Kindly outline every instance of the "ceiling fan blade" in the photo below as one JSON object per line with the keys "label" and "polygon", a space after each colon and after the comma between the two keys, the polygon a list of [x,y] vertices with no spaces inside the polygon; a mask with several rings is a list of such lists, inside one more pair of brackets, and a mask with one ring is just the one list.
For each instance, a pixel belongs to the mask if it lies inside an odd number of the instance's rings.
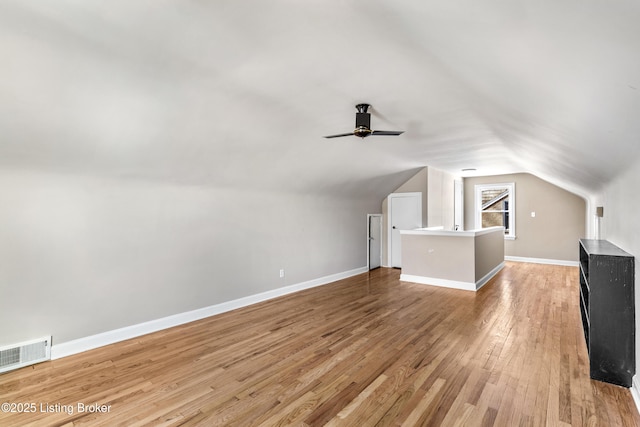
{"label": "ceiling fan blade", "polygon": [[404,131],[389,131],[377,130],[373,130],[371,134],[372,135],[388,135],[395,136],[400,135],[404,133]]}
{"label": "ceiling fan blade", "polygon": [[354,135],[353,132],[348,133],[338,134],[334,135],[324,136],[324,138],[332,138],[348,136],[352,136]]}

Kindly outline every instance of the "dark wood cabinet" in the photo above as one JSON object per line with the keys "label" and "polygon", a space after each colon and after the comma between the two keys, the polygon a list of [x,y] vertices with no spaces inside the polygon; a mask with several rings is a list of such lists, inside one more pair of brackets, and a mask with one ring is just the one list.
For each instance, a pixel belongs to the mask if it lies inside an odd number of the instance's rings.
{"label": "dark wood cabinet", "polygon": [[579,243],[580,285],[580,303],[583,327],[590,363],[590,377],[594,379],[631,388],[632,378],[635,373],[635,314],[634,291],[634,257],[606,240],[581,239]]}

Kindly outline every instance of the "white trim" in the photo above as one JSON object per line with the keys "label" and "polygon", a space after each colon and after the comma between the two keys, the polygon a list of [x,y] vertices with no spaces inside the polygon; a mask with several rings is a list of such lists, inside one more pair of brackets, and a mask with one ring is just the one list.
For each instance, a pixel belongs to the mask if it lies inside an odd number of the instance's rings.
{"label": "white trim", "polygon": [[457,179],[454,179],[454,230],[459,231],[463,231],[465,227],[464,222],[464,181],[461,177]]}
{"label": "white trim", "polygon": [[471,282],[456,281],[444,279],[434,278],[422,276],[411,275],[405,274],[400,274],[400,280],[410,282],[441,287],[451,288],[471,291],[475,291],[476,287],[475,283]]}
{"label": "white trim", "polygon": [[482,203],[481,192],[483,189],[498,188],[508,188],[510,192],[509,194],[510,198],[509,214],[509,234],[504,236],[506,240],[516,240],[516,205],[515,182],[511,182],[509,183],[497,183],[477,184],[474,186],[475,198],[474,212],[475,216],[475,228],[478,229],[482,228],[482,208],[481,210]]}
{"label": "white trim", "polygon": [[476,283],[476,290],[480,289],[483,286],[492,278],[499,272],[503,269],[505,265],[505,261],[503,261],[499,264],[493,269],[479,280]]}
{"label": "white trim", "polygon": [[440,236],[463,237],[473,237],[491,233],[499,230],[504,234],[504,227],[500,226],[490,227],[481,229],[461,231],[445,230],[441,227],[423,228],[411,230],[400,230],[400,234],[407,235],[425,235]]}
{"label": "white trim", "polygon": [[90,350],[100,347],[194,321],[268,300],[303,290],[323,285],[363,273],[367,272],[367,266],[284,287],[195,310],[141,323],[54,345],[51,348],[51,359],[53,360]]}
{"label": "white trim", "polygon": [[501,263],[479,280],[475,282],[471,282],[457,281],[445,279],[403,274],[401,274],[400,279],[401,281],[405,281],[428,285],[450,288],[472,291],[477,291],[483,286],[492,278],[504,267],[505,263],[501,262]]}
{"label": "white trim", "polygon": [[537,258],[523,257],[509,256],[505,256],[505,260],[509,261],[531,263],[544,264],[565,266],[569,266],[576,267],[580,265],[578,261],[563,260],[547,259]]}
{"label": "white trim", "polygon": [[634,375],[632,379],[632,386],[630,389],[631,394],[637,410],[640,414],[640,389],[639,385],[637,381],[637,375]]}
{"label": "white trim", "polygon": [[[370,263],[370,232],[371,234],[370,226],[370,222],[372,217],[380,217],[380,239],[382,240],[382,232],[383,214],[367,214],[367,240],[366,244],[367,252],[367,260],[366,258],[367,266],[367,270],[371,270]],[[382,245],[382,241],[380,243],[380,266],[382,266],[382,253],[383,249]]]}

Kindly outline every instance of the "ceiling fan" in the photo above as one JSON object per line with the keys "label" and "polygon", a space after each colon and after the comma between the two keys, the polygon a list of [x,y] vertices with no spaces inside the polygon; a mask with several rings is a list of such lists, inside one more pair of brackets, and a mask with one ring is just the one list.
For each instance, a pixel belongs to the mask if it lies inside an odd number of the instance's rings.
{"label": "ceiling fan", "polygon": [[362,103],[355,106],[357,111],[356,116],[355,128],[353,132],[326,136],[324,138],[334,138],[354,135],[361,138],[364,138],[370,135],[389,135],[394,136],[401,135],[405,131],[394,131],[372,130],[370,126],[371,113],[366,112],[371,105]]}

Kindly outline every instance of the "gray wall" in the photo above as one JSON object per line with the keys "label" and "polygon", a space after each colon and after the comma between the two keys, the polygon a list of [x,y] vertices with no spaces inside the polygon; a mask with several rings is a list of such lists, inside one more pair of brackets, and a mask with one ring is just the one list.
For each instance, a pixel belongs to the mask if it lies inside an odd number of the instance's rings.
{"label": "gray wall", "polygon": [[[154,182],[5,170],[0,170],[0,311],[0,346],[52,334],[55,344],[115,329],[366,266],[366,214],[378,211],[382,197],[369,195],[361,197],[267,192],[177,185]],[[279,268],[285,268],[285,279],[279,277]]]}
{"label": "gray wall", "polygon": [[[603,199],[604,215],[602,219],[602,238],[610,241],[636,257],[635,275],[635,284],[636,330],[640,332],[640,291],[640,267],[638,261],[640,254],[640,224],[638,217],[640,210],[640,199],[637,194],[640,187],[640,160],[636,160],[635,164],[604,189]],[[636,355],[640,354],[640,334],[636,333]],[[594,215],[595,211],[589,214]]]}
{"label": "gray wall", "polygon": [[475,281],[475,238],[471,236],[453,236],[419,235],[402,234],[402,274],[473,283]]}
{"label": "gray wall", "polygon": [[433,168],[428,168],[428,189],[427,193],[428,197],[428,219],[426,224],[430,227],[437,226],[443,226],[445,230],[451,230],[454,226],[454,186],[455,176]]}
{"label": "gray wall", "polygon": [[473,236],[467,236],[453,232],[452,235],[408,234],[402,234],[402,274],[426,277],[472,283],[477,282],[504,261],[504,241],[503,234],[499,231]]}
{"label": "gray wall", "polygon": [[[475,185],[479,184],[515,182],[516,199],[516,240],[505,240],[505,255],[509,256],[571,261],[577,261],[578,255],[576,248],[578,239],[585,237],[586,229],[585,219],[586,201],[582,198],[530,174],[522,173],[496,176],[464,178],[464,193],[465,229],[475,229],[474,205],[475,201]],[[531,211],[536,212],[536,218],[531,217]]]}
{"label": "gray wall", "polygon": [[474,240],[475,264],[475,280],[476,282],[483,278],[504,261],[505,249],[504,239],[501,233],[491,232],[492,233],[483,234],[476,236]]}
{"label": "gray wall", "polygon": [[[422,223],[424,227],[428,222],[428,186],[429,168],[425,167],[420,169],[417,173],[395,190],[392,193],[396,193],[419,192],[422,193]],[[383,214],[387,214],[386,207],[387,200],[385,197],[383,208]]]}
{"label": "gray wall", "polygon": [[[446,229],[452,229],[454,224],[454,176],[443,171],[429,167],[424,167],[391,193],[397,193],[418,192],[422,193],[422,227],[442,226]],[[388,212],[387,199],[385,198],[382,203],[383,224],[382,255],[382,266],[388,266],[388,244],[387,240],[388,234]]]}

